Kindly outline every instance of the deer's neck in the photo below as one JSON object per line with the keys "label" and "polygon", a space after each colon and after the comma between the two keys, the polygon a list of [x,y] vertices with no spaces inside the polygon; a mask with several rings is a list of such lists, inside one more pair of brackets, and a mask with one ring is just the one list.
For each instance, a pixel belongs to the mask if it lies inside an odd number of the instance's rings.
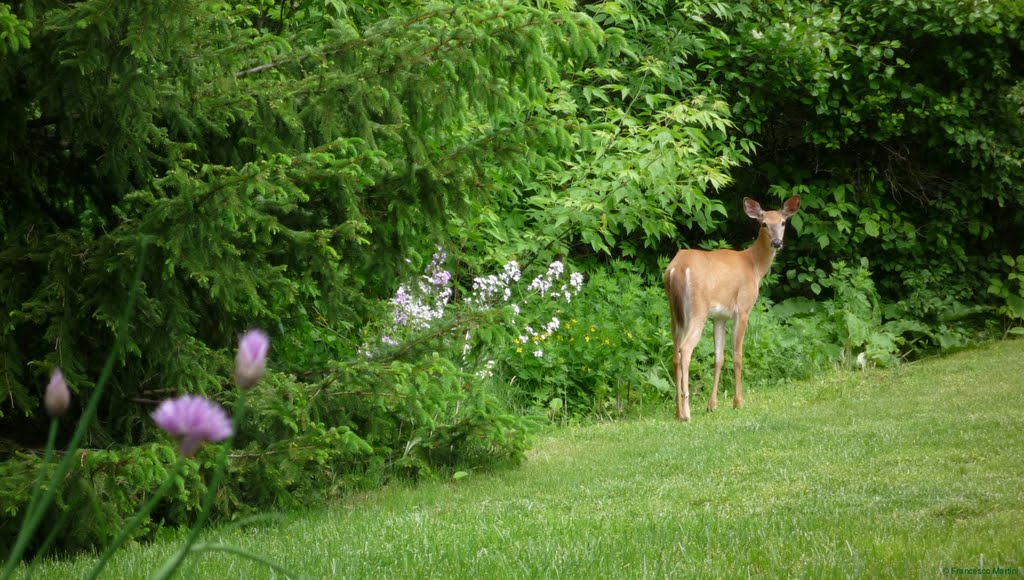
{"label": "deer's neck", "polygon": [[745,250],[751,260],[758,279],[759,280],[768,272],[775,257],[776,251],[772,246],[770,236],[766,228],[762,227],[754,244]]}

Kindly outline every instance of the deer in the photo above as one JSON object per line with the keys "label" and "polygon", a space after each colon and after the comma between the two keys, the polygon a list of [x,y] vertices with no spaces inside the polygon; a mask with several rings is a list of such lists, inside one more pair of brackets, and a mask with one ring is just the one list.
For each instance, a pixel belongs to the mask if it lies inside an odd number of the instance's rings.
{"label": "deer", "polygon": [[757,240],[745,250],[722,249],[710,251],[688,249],[680,250],[665,269],[664,284],[670,310],[674,349],[677,419],[687,423],[691,418],[689,400],[689,371],[692,354],[701,337],[707,318],[714,320],[715,368],[711,395],[707,407],[708,413],[716,410],[719,381],[724,360],[726,321],[733,320],[734,409],[743,406],[742,379],[743,343],[750,313],[759,295],[760,282],[769,270],[777,251],[782,249],[786,223],[799,209],[800,196],[793,196],[786,200],[779,211],[764,211],[758,202],[750,198],[743,198],[744,212],[761,225]]}

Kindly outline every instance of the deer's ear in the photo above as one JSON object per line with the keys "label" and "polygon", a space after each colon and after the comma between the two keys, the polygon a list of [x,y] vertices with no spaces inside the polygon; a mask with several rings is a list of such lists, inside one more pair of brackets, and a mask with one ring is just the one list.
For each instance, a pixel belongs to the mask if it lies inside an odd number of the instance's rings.
{"label": "deer's ear", "polygon": [[781,212],[786,218],[790,217],[798,211],[800,204],[800,196],[792,196],[784,202]]}
{"label": "deer's ear", "polygon": [[759,220],[763,217],[764,212],[758,202],[750,198],[745,197],[743,200],[744,211],[750,218]]}

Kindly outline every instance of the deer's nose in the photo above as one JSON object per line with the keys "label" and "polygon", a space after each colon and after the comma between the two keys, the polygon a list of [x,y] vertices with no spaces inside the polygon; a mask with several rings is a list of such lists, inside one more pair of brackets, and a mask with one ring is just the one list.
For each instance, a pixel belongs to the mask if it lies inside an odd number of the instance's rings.
{"label": "deer's nose", "polygon": [[780,239],[773,239],[771,243],[772,247],[776,249],[781,249],[783,246],[783,241]]}

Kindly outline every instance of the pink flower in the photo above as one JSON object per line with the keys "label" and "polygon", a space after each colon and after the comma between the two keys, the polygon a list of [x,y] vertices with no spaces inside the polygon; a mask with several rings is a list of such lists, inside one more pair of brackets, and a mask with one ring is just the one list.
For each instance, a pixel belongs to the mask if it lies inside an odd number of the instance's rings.
{"label": "pink flower", "polygon": [[266,359],[269,348],[270,340],[266,333],[258,329],[254,329],[247,332],[241,337],[235,363],[235,380],[237,385],[243,389],[251,388],[265,373]]}
{"label": "pink flower", "polygon": [[48,415],[53,418],[57,418],[63,416],[69,408],[70,402],[70,393],[65,380],[60,369],[56,368],[53,372],[44,394],[44,407]]}
{"label": "pink flower", "polygon": [[152,417],[158,426],[180,441],[181,454],[192,457],[202,442],[218,442],[232,435],[233,431],[231,421],[222,407],[218,404],[196,395],[185,395],[180,397],[163,401],[153,413]]}

